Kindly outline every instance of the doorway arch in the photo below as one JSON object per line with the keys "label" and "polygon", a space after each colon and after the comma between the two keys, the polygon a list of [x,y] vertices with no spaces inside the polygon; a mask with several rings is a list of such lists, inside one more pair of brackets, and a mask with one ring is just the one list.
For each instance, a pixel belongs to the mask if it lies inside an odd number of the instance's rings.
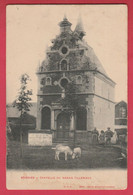
{"label": "doorway arch", "polygon": [[57,117],[57,129],[64,130],[69,130],[70,128],[70,114],[65,112],[61,112]]}
{"label": "doorway arch", "polygon": [[45,106],[42,110],[41,117],[42,115],[41,120],[41,129],[51,129],[51,111],[49,107]]}
{"label": "doorway arch", "polygon": [[61,112],[57,117],[57,137],[58,139],[62,139],[64,140],[69,138],[70,123],[70,114],[66,112]]}

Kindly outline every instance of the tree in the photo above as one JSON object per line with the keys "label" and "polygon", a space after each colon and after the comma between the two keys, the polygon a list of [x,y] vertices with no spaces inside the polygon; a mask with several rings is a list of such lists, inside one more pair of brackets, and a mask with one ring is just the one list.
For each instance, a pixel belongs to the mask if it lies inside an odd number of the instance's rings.
{"label": "tree", "polygon": [[[74,121],[76,121],[76,112],[77,110],[80,106],[78,98],[76,94],[77,90],[78,90],[77,87],[74,82],[70,82],[65,86],[64,93],[63,99],[62,97],[59,102],[60,102],[61,105],[63,110],[65,111],[63,112],[68,112],[73,114],[74,118]],[[74,131],[74,146],[75,148],[76,136],[76,131]],[[73,128],[76,130],[76,127]]]}
{"label": "tree", "polygon": [[65,96],[64,97],[60,99],[60,103],[61,103],[63,109],[67,111],[65,112],[76,112],[76,111],[79,106],[79,102],[76,94],[77,90],[77,88],[75,84],[73,83],[75,82],[70,82],[66,85],[65,89],[64,94],[65,92]]}
{"label": "tree", "polygon": [[20,112],[20,140],[21,150],[20,154],[21,158],[23,154],[22,141],[22,124],[24,113],[28,112],[29,110],[30,112],[30,108],[32,105],[30,102],[32,99],[31,100],[32,90],[27,89],[27,85],[30,80],[30,79],[29,75],[25,74],[22,74],[20,78],[20,82],[21,84],[20,88],[18,92],[18,95],[16,99],[13,103],[13,107],[16,107]]}

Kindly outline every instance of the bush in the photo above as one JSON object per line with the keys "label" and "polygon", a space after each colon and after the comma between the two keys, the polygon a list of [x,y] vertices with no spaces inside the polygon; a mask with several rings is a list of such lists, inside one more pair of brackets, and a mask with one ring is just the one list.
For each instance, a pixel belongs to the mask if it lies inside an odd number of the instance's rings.
{"label": "bush", "polygon": [[34,130],[36,127],[36,118],[34,116],[27,114],[29,113],[24,113],[22,119],[22,125],[20,129],[20,118],[8,118],[10,124],[11,132],[13,139],[17,141],[20,141],[20,130],[22,127],[23,142],[26,142],[27,144],[28,138],[28,131],[30,130]]}
{"label": "bush", "polygon": [[[31,130],[35,129],[36,128],[35,124],[22,124],[22,132],[23,142],[28,143],[28,131]],[[19,141],[20,141],[20,125],[18,124],[11,124],[10,127],[11,125],[12,135],[14,140]]]}

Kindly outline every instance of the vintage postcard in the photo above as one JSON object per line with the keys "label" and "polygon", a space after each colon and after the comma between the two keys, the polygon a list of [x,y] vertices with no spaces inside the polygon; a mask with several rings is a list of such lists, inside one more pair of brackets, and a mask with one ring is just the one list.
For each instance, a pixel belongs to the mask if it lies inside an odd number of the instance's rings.
{"label": "vintage postcard", "polygon": [[122,4],[96,5],[8,5],[6,8],[6,108],[7,121],[6,126],[7,134],[6,183],[7,189],[74,190],[125,190],[127,187],[127,133],[128,129],[127,124],[127,18],[128,10],[126,5]]}

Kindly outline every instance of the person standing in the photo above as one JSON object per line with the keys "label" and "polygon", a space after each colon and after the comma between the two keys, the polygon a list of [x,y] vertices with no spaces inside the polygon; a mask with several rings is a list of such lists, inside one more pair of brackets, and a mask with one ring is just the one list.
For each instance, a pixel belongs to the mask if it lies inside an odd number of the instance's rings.
{"label": "person standing", "polygon": [[99,144],[100,144],[104,145],[105,143],[105,133],[102,129],[99,136]]}
{"label": "person standing", "polygon": [[94,130],[92,132],[92,144],[98,144],[98,139],[99,133],[97,129],[95,127]]}
{"label": "person standing", "polygon": [[109,126],[105,132],[105,141],[106,145],[110,145],[111,141],[111,137],[112,138],[114,133],[110,130],[110,128]]}

